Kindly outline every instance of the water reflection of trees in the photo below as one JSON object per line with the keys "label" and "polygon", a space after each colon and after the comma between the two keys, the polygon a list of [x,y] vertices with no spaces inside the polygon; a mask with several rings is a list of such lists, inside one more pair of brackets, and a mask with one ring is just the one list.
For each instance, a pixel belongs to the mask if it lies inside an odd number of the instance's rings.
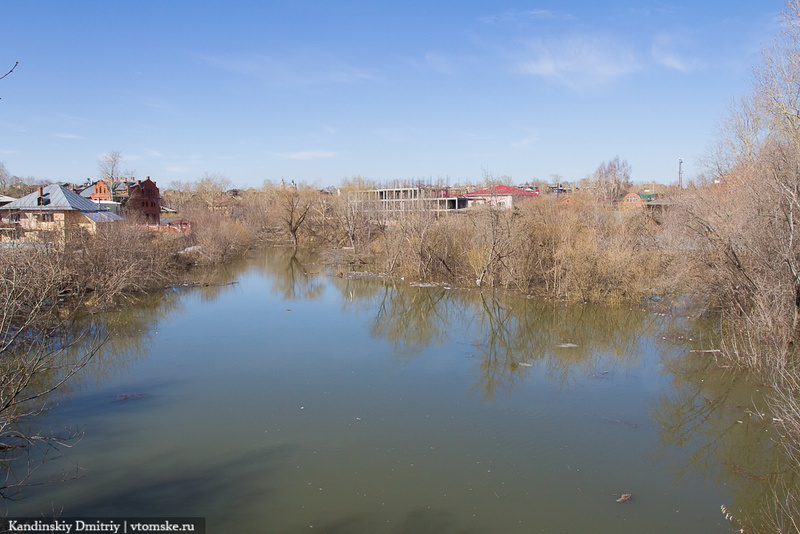
{"label": "water reflection of trees", "polygon": [[563,383],[578,375],[588,375],[595,371],[598,355],[610,356],[617,366],[632,364],[641,352],[638,346],[645,335],[656,331],[648,315],[638,311],[603,309],[591,306],[566,306],[539,300],[486,292],[447,289],[442,287],[421,287],[385,279],[345,278],[333,282],[344,297],[344,306],[351,310],[375,310],[371,325],[371,334],[392,342],[396,353],[416,355],[430,345],[465,344],[470,346],[468,354],[479,359],[480,374],[476,386],[485,398],[491,398],[500,390],[512,389],[528,372],[527,367],[541,361],[555,380]]}
{"label": "water reflection of trees", "polygon": [[641,354],[653,348],[642,344],[663,336],[662,369],[672,377],[672,387],[659,398],[653,409],[653,417],[660,427],[660,441],[665,451],[683,451],[686,457],[680,468],[686,474],[700,471],[733,490],[734,503],[726,503],[735,518],[731,527],[739,528],[791,520],[790,515],[778,509],[791,487],[796,495],[800,481],[783,454],[764,399],[746,376],[735,375],[732,370],[720,369],[708,354],[687,354],[676,345],[688,341],[681,329],[688,326],[635,310],[574,306],[484,292],[447,290],[439,287],[417,287],[389,280],[339,279],[334,284],[345,297],[344,306],[350,310],[373,311],[371,334],[388,340],[400,350],[417,354],[429,345],[465,344],[467,353],[479,360],[475,389],[487,400],[524,382],[530,366],[539,366],[561,385],[605,370],[612,374],[622,368],[637,365]]}
{"label": "water reflection of trees", "polygon": [[[84,369],[75,385],[85,381],[92,380],[97,383],[103,383],[126,366],[148,354],[153,341],[153,336],[160,322],[165,318],[183,311],[181,300],[182,290],[167,290],[140,295],[126,304],[104,314],[87,316],[80,319],[79,324],[93,332],[95,337],[101,337],[105,340],[88,366]],[[79,344],[70,349],[79,352],[83,349]]]}
{"label": "water reflection of trees", "polygon": [[14,418],[0,420],[0,498],[19,498],[26,486],[53,482],[73,477],[77,466],[70,466],[70,471],[45,479],[31,478],[42,463],[61,457],[61,450],[80,433],[77,429],[48,429],[47,410],[74,394],[87,382],[102,383],[129,363],[147,354],[155,326],[167,315],[180,310],[177,292],[168,291],[139,295],[111,312],[73,318],[60,324],[43,339],[34,340],[33,345],[20,344],[12,351],[5,351],[2,372],[7,373],[7,364],[16,358],[30,358],[31,351],[38,351],[45,355],[49,367],[33,373],[21,396],[30,400],[19,405]]}
{"label": "water reflection of trees", "polygon": [[406,351],[418,353],[429,345],[441,345],[449,339],[449,331],[457,309],[457,303],[449,297],[448,291],[442,288],[436,288],[401,286],[394,284],[386,284],[379,299],[377,310],[370,329],[373,336],[387,339],[396,346],[403,345]]}
{"label": "water reflection of trees", "polygon": [[780,439],[768,410],[768,388],[755,388],[751,375],[720,367],[709,353],[693,353],[676,355],[673,347],[668,347],[661,359],[663,367],[672,378],[672,388],[661,396],[653,411],[653,418],[660,424],[661,442],[665,449],[678,450],[685,454],[684,472],[700,472],[733,489],[734,503],[725,503],[734,517],[734,527],[757,531],[773,529],[776,521],[792,521],[791,514],[798,511],[778,509],[788,493],[797,494],[800,484],[795,466],[791,465],[778,443]]}
{"label": "water reflection of trees", "polygon": [[612,356],[615,365],[629,364],[642,352],[635,350],[641,338],[648,329],[647,315],[626,310],[602,309],[590,306],[563,306],[539,300],[482,293],[467,293],[473,316],[472,339],[481,362],[481,386],[485,397],[492,397],[498,388],[509,389],[515,385],[526,366],[539,362],[556,382],[563,384],[579,376],[587,376],[596,371],[598,355]]}
{"label": "water reflection of trees", "polygon": [[321,268],[317,262],[319,258],[311,251],[275,247],[260,253],[252,260],[258,268],[258,272],[271,282],[273,292],[281,295],[288,300],[307,299],[312,300],[321,297],[325,287],[320,275]]}

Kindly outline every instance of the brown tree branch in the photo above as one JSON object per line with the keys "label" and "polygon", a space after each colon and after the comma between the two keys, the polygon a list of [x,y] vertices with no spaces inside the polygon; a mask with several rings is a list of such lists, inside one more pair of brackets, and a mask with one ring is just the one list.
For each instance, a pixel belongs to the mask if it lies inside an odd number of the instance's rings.
{"label": "brown tree branch", "polygon": [[2,76],[0,76],[0,80],[4,79],[6,77],[12,73],[16,68],[19,64],[19,63],[20,62],[16,61],[14,66],[5,74]]}

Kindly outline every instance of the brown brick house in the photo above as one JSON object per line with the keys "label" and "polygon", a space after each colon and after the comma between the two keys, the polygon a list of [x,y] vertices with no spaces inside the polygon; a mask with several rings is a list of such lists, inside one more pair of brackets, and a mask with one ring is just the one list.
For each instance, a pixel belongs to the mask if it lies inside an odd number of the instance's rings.
{"label": "brown brick house", "polygon": [[113,182],[113,194],[109,183],[104,180],[100,180],[84,186],[78,191],[80,195],[93,201],[106,202],[119,202],[125,215],[142,218],[146,222],[152,224],[159,224],[161,210],[159,189],[149,176],[143,181],[123,177]]}

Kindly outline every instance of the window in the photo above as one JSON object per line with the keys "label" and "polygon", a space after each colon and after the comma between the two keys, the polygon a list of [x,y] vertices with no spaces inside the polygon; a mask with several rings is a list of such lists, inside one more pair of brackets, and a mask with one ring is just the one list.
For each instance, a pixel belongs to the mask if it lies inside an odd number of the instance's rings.
{"label": "window", "polygon": [[36,219],[40,222],[53,222],[53,214],[47,213],[45,214],[40,214],[36,215]]}

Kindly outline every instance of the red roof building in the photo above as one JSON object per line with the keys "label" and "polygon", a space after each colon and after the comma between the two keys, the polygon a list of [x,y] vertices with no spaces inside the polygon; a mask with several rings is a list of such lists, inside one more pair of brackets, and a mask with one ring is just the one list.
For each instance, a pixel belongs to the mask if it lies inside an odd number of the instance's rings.
{"label": "red roof building", "polygon": [[537,197],[539,194],[539,190],[526,190],[504,185],[487,187],[465,194],[468,199],[468,207],[487,204],[498,207],[512,208],[514,203],[527,198]]}

